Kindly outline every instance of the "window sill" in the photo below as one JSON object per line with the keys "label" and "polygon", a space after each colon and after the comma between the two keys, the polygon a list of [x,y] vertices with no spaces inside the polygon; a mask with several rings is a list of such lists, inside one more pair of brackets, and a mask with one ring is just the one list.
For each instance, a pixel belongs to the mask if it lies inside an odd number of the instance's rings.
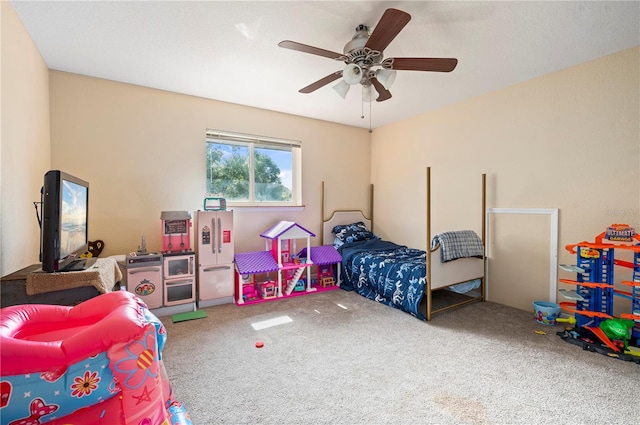
{"label": "window sill", "polygon": [[304,205],[298,206],[287,206],[281,205],[283,206],[228,206],[228,209],[243,212],[278,212],[285,211],[290,212],[303,211],[305,207]]}

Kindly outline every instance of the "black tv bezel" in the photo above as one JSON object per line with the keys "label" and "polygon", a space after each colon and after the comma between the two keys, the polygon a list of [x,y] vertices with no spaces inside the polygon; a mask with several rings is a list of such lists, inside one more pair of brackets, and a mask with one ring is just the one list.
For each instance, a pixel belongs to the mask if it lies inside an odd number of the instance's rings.
{"label": "black tv bezel", "polygon": [[[41,241],[41,254],[42,270],[45,272],[61,272],[70,267],[74,261],[78,259],[84,253],[88,251],[88,233],[89,229],[88,225],[89,213],[89,182],[59,170],[49,170],[44,177],[44,184],[42,190],[42,218]],[[68,181],[86,188],[87,197],[86,202],[87,207],[86,216],[86,232],[84,245],[79,247],[64,258],[60,258],[62,189],[63,181]]]}

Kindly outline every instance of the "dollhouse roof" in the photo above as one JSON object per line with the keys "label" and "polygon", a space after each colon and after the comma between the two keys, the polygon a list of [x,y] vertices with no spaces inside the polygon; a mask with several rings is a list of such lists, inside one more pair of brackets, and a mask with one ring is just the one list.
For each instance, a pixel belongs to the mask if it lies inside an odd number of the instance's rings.
{"label": "dollhouse roof", "polygon": [[[310,248],[311,254],[311,260],[314,264],[319,265],[326,265],[340,263],[342,259],[341,255],[338,252],[333,245],[324,245],[322,246],[315,246]],[[306,257],[307,250],[308,249],[304,248],[297,254],[301,257]]]}
{"label": "dollhouse roof", "polygon": [[312,237],[317,236],[311,232],[298,224],[294,222],[288,221],[281,221],[261,234],[260,236],[269,239],[274,239],[278,238],[287,239],[294,239]]}
{"label": "dollhouse roof", "polygon": [[234,257],[239,274],[251,274],[271,272],[278,270],[278,265],[269,251],[259,251],[259,252],[237,253]]}

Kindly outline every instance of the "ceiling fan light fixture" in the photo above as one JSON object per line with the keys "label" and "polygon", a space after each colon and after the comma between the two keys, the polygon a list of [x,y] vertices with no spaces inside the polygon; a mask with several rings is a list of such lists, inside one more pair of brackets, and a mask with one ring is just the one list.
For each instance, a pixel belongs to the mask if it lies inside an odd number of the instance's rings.
{"label": "ceiling fan light fixture", "polygon": [[355,85],[360,83],[362,79],[363,75],[362,68],[356,64],[351,63],[351,64],[346,65],[343,71],[342,76],[343,74],[343,79],[347,84],[351,85]]}
{"label": "ceiling fan light fixture", "polygon": [[[309,94],[341,78],[341,82],[332,88],[345,99],[350,85],[362,84],[362,99],[372,99],[377,92],[376,102],[382,102],[392,98],[390,88],[394,83],[397,70],[410,71],[449,72],[456,68],[459,61],[455,58],[398,57],[384,58],[384,51],[411,19],[411,15],[395,8],[386,9],[371,33],[366,25],[362,24],[356,27],[356,33],[350,41],[345,45],[343,54],[288,40],[281,41],[277,46],[343,62],[346,66],[340,71],[336,71],[299,90],[300,93]],[[374,85],[374,89],[363,90],[370,85]]]}
{"label": "ceiling fan light fixture", "polygon": [[376,78],[382,85],[385,89],[389,90],[393,84],[396,78],[397,73],[398,72],[394,70],[380,69],[376,71]]}
{"label": "ceiling fan light fixture", "polygon": [[344,99],[346,99],[346,96],[350,88],[350,85],[348,84],[343,80],[342,80],[332,88]]}
{"label": "ceiling fan light fixture", "polygon": [[358,50],[364,48],[369,38],[368,27],[362,24],[355,28],[356,33],[353,37],[344,47],[343,51],[345,55],[355,50]]}

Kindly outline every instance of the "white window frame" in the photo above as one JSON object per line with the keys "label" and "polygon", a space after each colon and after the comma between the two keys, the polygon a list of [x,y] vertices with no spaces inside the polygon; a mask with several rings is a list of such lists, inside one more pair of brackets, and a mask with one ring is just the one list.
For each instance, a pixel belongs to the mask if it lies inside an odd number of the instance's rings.
{"label": "white window frame", "polygon": [[[248,147],[249,151],[249,192],[250,200],[246,202],[227,200],[228,206],[241,207],[269,207],[273,206],[282,207],[302,207],[302,142],[300,141],[253,135],[209,129],[206,130],[205,144],[209,142],[231,144],[239,145]],[[291,187],[292,197],[291,201],[282,202],[260,201],[255,201],[254,184],[254,149],[256,145],[261,146],[272,146],[287,147],[291,148],[292,158],[292,189]],[[215,194],[208,194],[207,196],[215,196]]]}

